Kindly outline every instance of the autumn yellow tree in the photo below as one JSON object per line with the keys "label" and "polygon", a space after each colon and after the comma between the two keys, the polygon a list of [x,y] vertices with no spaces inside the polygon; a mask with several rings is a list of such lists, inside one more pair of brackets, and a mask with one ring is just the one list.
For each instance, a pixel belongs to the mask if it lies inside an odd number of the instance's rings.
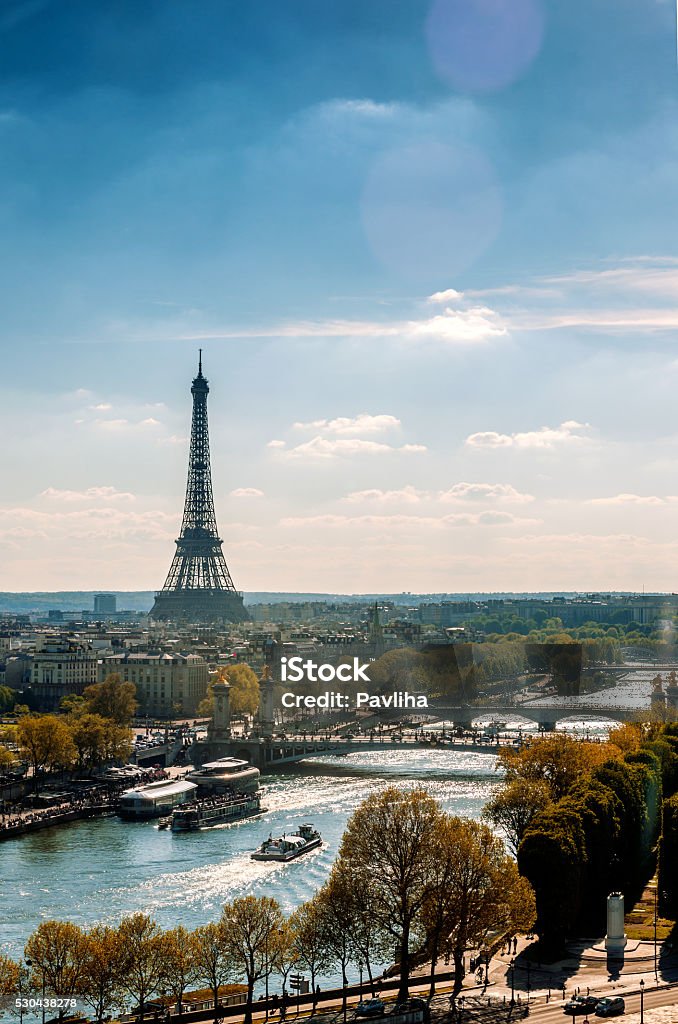
{"label": "autumn yellow tree", "polygon": [[83,695],[85,699],[87,711],[112,720],[122,726],[129,726],[138,706],[136,698],[136,686],[130,682],[123,681],[118,673],[112,673],[101,683],[93,684],[85,688]]}
{"label": "autumn yellow tree", "polygon": [[[28,965],[30,961],[32,984],[37,991],[43,988],[46,992],[64,999],[74,998],[79,993],[84,976],[85,938],[83,931],[73,923],[54,920],[48,920],[42,922],[30,936],[25,947],[25,958]],[[59,1011],[59,1019],[63,1017],[65,1009]]]}
{"label": "autumn yellow tree", "polygon": [[190,954],[196,969],[197,977],[207,982],[212,992],[215,1008],[219,1001],[219,991],[222,986],[235,980],[236,974],[226,946],[223,927],[218,923],[211,922],[203,926],[200,926],[189,934]]}
{"label": "autumn yellow tree", "polygon": [[546,781],[530,778],[516,778],[501,788],[498,792],[483,808],[483,817],[490,821],[502,831],[513,854],[517,856],[517,851],[524,835],[536,815],[549,806],[552,802],[551,788]]}
{"label": "autumn yellow tree", "polygon": [[16,997],[19,993],[20,979],[20,965],[12,959],[6,956],[0,954],[0,1012],[11,1005],[12,997]]}
{"label": "autumn yellow tree", "polygon": [[472,820],[444,814],[438,828],[436,852],[422,914],[429,947],[435,956],[441,947],[446,948],[453,958],[455,970],[454,994],[457,995],[462,986],[464,958],[467,951],[485,946],[492,935],[527,931],[532,927],[536,916],[535,896],[529,882],[520,876],[514,860],[508,856],[501,842],[486,825]]}
{"label": "autumn yellow tree", "polygon": [[238,664],[219,669],[209,684],[206,696],[199,704],[198,713],[202,716],[212,715],[213,709],[213,683],[223,681],[228,683],[230,688],[230,706],[232,714],[256,714],[260,703],[260,689],[259,682],[255,673],[247,664]]}
{"label": "autumn yellow tree", "polygon": [[506,782],[510,783],[518,779],[546,782],[551,792],[552,799],[557,800],[564,796],[583,774],[611,759],[622,757],[620,748],[611,743],[593,743],[575,739],[563,733],[555,733],[548,736],[537,738],[519,750],[503,747],[499,754],[499,767],[504,769]]}
{"label": "autumn yellow tree", "polygon": [[314,1010],[316,1003],[316,978],[328,960],[327,936],[323,924],[323,919],[317,902],[313,899],[299,906],[290,917],[289,922],[293,937],[297,961],[309,973],[312,992]]}
{"label": "autumn yellow tree", "polygon": [[122,953],[120,936],[117,929],[102,925],[96,925],[84,933],[84,940],[82,952],[82,964],[83,970],[80,985],[80,992],[85,1003],[92,1009],[96,1022],[102,1021],[107,1014],[121,1004],[121,969]]}
{"label": "autumn yellow tree", "polygon": [[284,920],[278,901],[268,896],[257,897],[250,895],[237,898],[224,906],[220,923],[223,930],[224,942],[227,957],[240,975],[244,975],[247,985],[247,999],[244,1019],[246,1024],[251,1024],[254,985],[270,971],[270,950],[274,948],[276,934],[283,926]]}
{"label": "autumn yellow tree", "polygon": [[120,945],[120,977],[122,986],[138,1005],[143,1005],[151,995],[157,991],[165,977],[166,971],[166,947],[163,933],[155,921],[144,913],[136,913],[123,918],[118,928],[118,937]]}
{"label": "autumn yellow tree", "polygon": [[64,720],[54,715],[29,715],[22,718],[18,724],[16,734],[20,753],[33,769],[37,785],[38,772],[68,767],[77,761],[77,753],[69,727]]}
{"label": "autumn yellow tree", "polygon": [[164,943],[165,969],[164,982],[179,1008],[179,1014],[183,1014],[183,995],[199,976],[198,969],[194,958],[188,931],[182,926],[178,926],[164,933]]}
{"label": "autumn yellow tree", "polygon": [[341,842],[339,858],[364,891],[376,891],[370,903],[376,925],[398,946],[400,975],[399,1000],[406,1000],[413,949],[411,945],[429,888],[431,858],[436,847],[436,836],[442,817],[442,811],[431,795],[424,789],[404,790],[391,786],[367,798],[356,810],[349,821]]}
{"label": "autumn yellow tree", "polygon": [[16,762],[16,755],[11,750],[0,744],[0,770],[11,768]]}

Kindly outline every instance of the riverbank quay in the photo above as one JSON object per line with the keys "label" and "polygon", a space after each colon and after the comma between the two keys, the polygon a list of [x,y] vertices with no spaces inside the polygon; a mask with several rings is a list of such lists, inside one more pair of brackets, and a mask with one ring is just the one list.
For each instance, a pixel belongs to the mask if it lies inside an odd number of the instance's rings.
{"label": "riverbank quay", "polygon": [[78,802],[38,811],[26,811],[17,816],[0,822],[0,841],[20,837],[24,835],[70,822],[89,819],[114,814],[114,800],[107,798],[96,802]]}
{"label": "riverbank quay", "polygon": [[[528,1000],[525,992],[516,991],[515,1002],[511,1005],[511,994],[490,981],[490,985],[464,985],[455,1005],[451,1006],[450,995],[453,984],[452,971],[436,974],[436,993],[431,1001],[428,1015],[412,1010],[405,1014],[395,1012],[398,979],[390,979],[386,984],[375,978],[375,990],[386,1004],[385,1014],[368,1018],[386,1024],[423,1024],[425,1018],[440,1024],[463,1024],[472,1021],[482,1024],[504,1024],[535,1016],[546,1024],[564,1019],[562,995],[546,998],[544,992],[536,991]],[[288,996],[285,1012],[281,1014],[280,999],[272,996],[267,1000],[254,1000],[252,1021],[280,1023],[284,1021],[311,1019],[318,1024],[335,1024],[343,1019],[343,989],[328,989],[320,992],[315,1004],[312,995]],[[220,1008],[170,1014],[169,1020],[180,1020],[187,1024],[205,1024],[216,1021],[237,1023],[245,1018],[243,1004]],[[655,986],[647,981],[643,995],[644,1010],[664,1006],[674,1006],[678,1015],[678,981],[662,982]],[[347,1020],[365,1020],[355,1012],[359,1000],[371,998],[372,990],[365,981],[361,989],[358,984],[346,988]],[[640,987],[637,977],[628,989],[615,988],[615,994],[624,996],[629,1014],[640,1010]],[[431,976],[417,975],[409,986],[410,997],[427,997]],[[151,1013],[144,1018],[146,1022],[164,1019]],[[591,993],[600,997],[610,993],[591,988]],[[124,1024],[133,1018],[124,1014],[119,1020]]]}

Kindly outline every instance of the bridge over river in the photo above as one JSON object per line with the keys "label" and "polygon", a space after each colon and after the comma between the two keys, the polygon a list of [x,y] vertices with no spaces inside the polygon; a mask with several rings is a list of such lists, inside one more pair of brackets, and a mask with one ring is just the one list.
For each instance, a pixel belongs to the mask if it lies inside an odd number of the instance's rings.
{"label": "bridge over river", "polygon": [[520,717],[552,731],[557,721],[569,718],[611,719],[617,721],[627,721],[637,716],[638,709],[606,707],[590,704],[573,707],[539,705],[479,706],[456,707],[430,704],[429,712],[437,716],[440,722],[454,723],[437,734],[438,739],[432,742],[422,739],[422,731],[408,730],[375,731],[359,736],[328,735],[262,738],[233,737],[210,743],[209,757],[234,757],[248,761],[266,772],[313,757],[374,751],[416,749],[428,747],[466,752],[496,752],[502,745],[511,745],[515,739],[504,736],[496,739],[480,735],[473,739],[455,736],[453,730],[460,727],[468,731],[477,720],[503,720]]}

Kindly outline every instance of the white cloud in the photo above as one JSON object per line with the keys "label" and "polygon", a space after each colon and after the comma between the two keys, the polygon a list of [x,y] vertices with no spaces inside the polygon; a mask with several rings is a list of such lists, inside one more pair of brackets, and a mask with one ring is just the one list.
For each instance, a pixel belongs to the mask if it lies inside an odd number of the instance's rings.
{"label": "white cloud", "polygon": [[136,500],[133,493],[118,491],[114,486],[93,486],[81,491],[71,490],[48,487],[40,493],[40,497],[65,502],[74,502],[98,500],[107,501],[120,501],[127,502]]}
{"label": "white cloud", "polygon": [[330,514],[288,517],[281,520],[280,525],[284,527],[315,526],[330,528],[391,528],[442,529],[449,527],[506,526],[530,526],[539,524],[540,520],[515,517],[511,513],[494,510],[488,510],[476,514],[466,513],[455,513],[440,517],[399,514],[385,515],[363,515],[353,516]]}
{"label": "white cloud", "polygon": [[278,449],[286,447],[286,442],[283,440],[277,439],[273,439],[267,443],[267,448]]}
{"label": "white cloud", "polygon": [[407,484],[404,488],[392,490],[368,489],[349,493],[343,500],[350,503],[374,502],[383,503],[394,503],[417,504],[429,496],[428,492],[419,490]]}
{"label": "white cloud", "polygon": [[297,422],[293,424],[293,429],[319,431],[323,434],[346,436],[380,433],[397,428],[401,425],[400,420],[391,415],[385,414],[370,415],[364,412],[354,417],[338,417],[332,420],[322,419],[305,423]]}
{"label": "white cloud", "polygon": [[88,407],[90,410],[97,411],[109,411],[112,409],[112,405],[110,403],[106,403],[102,402]]}
{"label": "white cloud", "polygon": [[484,343],[494,339],[508,336],[508,326],[497,312],[486,306],[474,306],[467,309],[446,308],[443,312],[432,317],[397,321],[343,320],[297,321],[252,328],[199,331],[175,335],[176,340],[197,342],[208,340],[222,340],[252,338],[398,338],[405,342],[438,341],[448,344],[468,345]]}
{"label": "white cloud", "polygon": [[590,499],[589,503],[594,505],[615,506],[653,506],[664,505],[677,499],[672,496],[665,498],[651,495],[643,496],[631,493],[621,493],[615,496]]}
{"label": "white cloud", "polygon": [[590,425],[571,420],[561,423],[559,427],[542,427],[536,430],[509,434],[504,434],[493,431],[478,432],[468,436],[465,443],[470,447],[483,448],[500,448],[533,449],[549,450],[564,445],[585,443],[589,440],[582,432],[588,429]]}
{"label": "white cloud", "polygon": [[157,439],[157,444],[162,445],[180,445],[188,442],[188,436],[170,435],[169,436]]}
{"label": "white cloud", "polygon": [[256,498],[264,496],[264,492],[258,488],[250,487],[245,487],[241,488],[236,488],[230,492],[230,497],[243,498]]}
{"label": "white cloud", "polygon": [[460,482],[438,496],[440,501],[453,503],[464,501],[490,500],[517,503],[527,503],[534,500],[532,495],[519,492],[511,484],[500,484]]}
{"label": "white cloud", "polygon": [[124,429],[130,426],[129,420],[125,418],[109,419],[109,420],[98,418],[93,421],[94,426],[106,431],[116,432]]}
{"label": "white cloud", "polygon": [[483,343],[491,339],[508,336],[508,328],[499,315],[489,307],[482,306],[461,310],[446,308],[443,313],[426,320],[408,322],[406,335],[415,340],[422,339],[430,339],[459,344],[468,344]]}
{"label": "white cloud", "polygon": [[337,457],[349,457],[357,455],[374,455],[398,453],[412,454],[426,452],[426,446],[415,444],[406,444],[399,446],[394,446],[379,442],[357,438],[348,439],[332,439],[318,435],[310,440],[286,451],[285,456],[289,458],[316,458],[327,459]]}
{"label": "white cloud", "polygon": [[449,288],[444,290],[436,292],[428,296],[428,301],[435,304],[456,301],[462,301],[464,293],[452,288]]}

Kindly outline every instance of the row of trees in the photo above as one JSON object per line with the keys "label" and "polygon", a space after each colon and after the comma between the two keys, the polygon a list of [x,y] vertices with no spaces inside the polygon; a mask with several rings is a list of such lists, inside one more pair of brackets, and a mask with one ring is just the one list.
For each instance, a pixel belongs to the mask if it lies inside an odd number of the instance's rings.
{"label": "row of trees", "polygon": [[[81,771],[90,772],[104,764],[128,760],[132,748],[129,724],[136,708],[134,683],[123,682],[116,673],[103,682],[87,687],[82,695],[65,698],[62,715],[46,714],[26,714],[21,716],[16,726],[11,728],[11,741],[18,751],[19,757],[30,765],[36,777],[41,773],[77,767]],[[5,745],[0,745],[0,766],[10,766],[16,759],[16,754]],[[6,742],[10,739],[8,731]]]}
{"label": "row of trees", "polygon": [[[406,998],[412,964],[430,961],[433,969],[443,954],[454,959],[456,995],[462,985],[465,952],[488,946],[503,934],[529,930],[535,918],[535,899],[531,888],[488,825],[446,814],[424,788],[405,791],[391,786],[363,802],[350,819],[329,878],[313,897],[286,919],[276,901],[269,897],[243,896],[225,905],[220,920],[188,932],[180,927],[165,932],[143,913],[124,918],[117,928],[98,925],[86,931],[69,922],[44,921],[31,936],[24,952],[31,965],[31,984],[64,996],[81,993],[98,1020],[130,999],[140,1005],[156,993],[167,991],[180,1006],[185,992],[199,982],[211,988],[216,1002],[220,986],[237,980],[247,986],[245,1021],[250,1024],[255,986],[275,974],[285,987],[291,969],[308,972],[314,993],[318,978],[337,971],[346,985],[349,968],[360,965],[372,983],[377,966],[396,960],[400,974],[399,998]],[[15,994],[21,979],[21,965],[0,957],[0,992]]]}
{"label": "row of trees", "polygon": [[[633,901],[654,867],[654,850],[661,823],[661,793],[672,793],[678,781],[678,729],[674,725],[629,724],[611,732],[609,744],[588,744],[559,735],[538,740],[525,750],[503,752],[501,758],[505,771],[505,785],[484,811],[488,818],[504,832],[517,857],[520,871],[533,885],[537,902],[536,930],[547,947],[560,948],[566,936],[577,930],[598,929],[603,922],[606,894],[617,887]],[[667,838],[666,851],[673,849],[672,840]]]}

